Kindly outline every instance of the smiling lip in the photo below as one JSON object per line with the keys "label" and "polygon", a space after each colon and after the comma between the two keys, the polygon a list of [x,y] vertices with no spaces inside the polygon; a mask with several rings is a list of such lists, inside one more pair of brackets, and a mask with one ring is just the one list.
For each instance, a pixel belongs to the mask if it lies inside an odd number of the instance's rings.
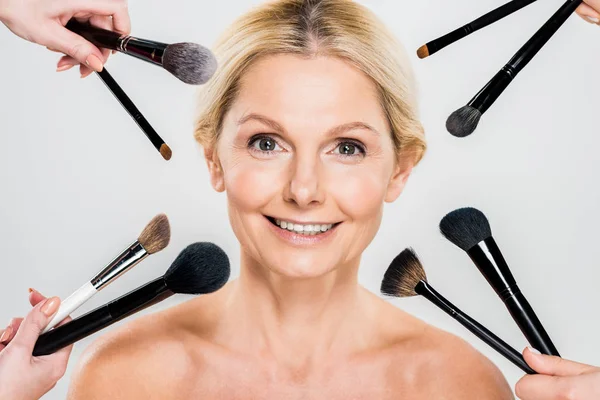
{"label": "smiling lip", "polygon": [[[280,238],[290,244],[298,246],[306,246],[319,244],[329,240],[334,236],[338,229],[337,228],[342,222],[333,223],[331,228],[325,232],[314,235],[305,235],[284,229],[276,225],[274,218],[265,216],[265,220],[271,230]],[[294,220],[283,220],[286,221],[297,223]],[[302,225],[311,225],[312,223],[308,224],[304,223],[298,223]],[[317,226],[317,223],[313,224]]]}

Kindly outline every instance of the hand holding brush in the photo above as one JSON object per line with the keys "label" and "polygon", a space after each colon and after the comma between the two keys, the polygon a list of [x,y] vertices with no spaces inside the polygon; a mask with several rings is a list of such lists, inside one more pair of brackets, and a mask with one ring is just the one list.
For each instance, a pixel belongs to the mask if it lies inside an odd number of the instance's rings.
{"label": "hand holding brush", "polygon": [[104,63],[110,54],[109,50],[100,49],[81,36],[71,32],[64,27],[71,18],[75,17],[82,21],[86,21],[101,28],[117,31],[121,34],[126,35],[130,32],[130,20],[126,0],[0,0],[0,20],[16,35],[24,39],[44,46],[51,50],[67,54],[58,61],[57,71],[65,71],[75,65],[81,64],[80,71],[83,78],[94,71],[101,71]]}
{"label": "hand holding brush", "polygon": [[32,355],[34,346],[41,332],[52,316],[58,309],[61,301],[56,297],[47,299],[38,292],[30,289],[29,301],[33,308],[24,318],[13,318],[8,326],[4,329],[0,329],[0,399],[37,400],[50,390],[65,373],[71,352],[72,346],[66,347],[52,355],[41,358],[37,358]]}
{"label": "hand holding brush", "polygon": [[515,391],[519,399],[524,400],[560,400],[565,399],[586,400],[600,399],[600,368],[567,360],[554,356],[543,355],[536,351],[528,348],[523,353],[525,359],[530,366],[539,373],[534,376],[526,376],[517,382]]}

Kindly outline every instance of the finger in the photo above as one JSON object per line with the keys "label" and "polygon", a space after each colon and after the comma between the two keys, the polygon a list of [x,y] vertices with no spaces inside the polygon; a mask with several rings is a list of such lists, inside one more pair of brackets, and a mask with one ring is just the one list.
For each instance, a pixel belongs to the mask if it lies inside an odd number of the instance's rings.
{"label": "finger", "polygon": [[593,9],[597,14],[600,13],[600,0],[585,0],[583,4]]}
{"label": "finger", "polygon": [[59,72],[65,71],[70,69],[76,65],[79,65],[79,62],[73,58],[69,56],[64,56],[59,59],[59,60],[57,64],[57,68],[56,71]]}
{"label": "finger", "polygon": [[5,331],[4,336],[2,339],[2,341],[4,345],[8,345],[14,338],[23,320],[23,318],[12,318],[9,323]]}
{"label": "finger", "polygon": [[46,35],[51,42],[46,43],[47,47],[54,48],[75,59],[80,63],[87,65],[96,70],[101,71],[103,67],[102,58],[103,60],[102,52],[95,46],[80,36],[68,30],[56,22]]}
{"label": "finger", "polygon": [[561,377],[542,375],[526,375],[518,381],[515,387],[515,392],[518,398],[522,400],[547,400],[570,399],[581,398],[576,396],[576,390],[577,386],[574,377]]}
{"label": "finger", "polygon": [[528,348],[523,352],[524,358],[528,365],[540,374],[558,376],[569,376],[578,375],[594,369],[592,366],[571,361],[558,357],[539,354],[535,353]]}
{"label": "finger", "polygon": [[600,20],[600,0],[594,0],[594,2],[588,0],[588,4],[597,3],[595,7],[593,7],[585,3],[583,3],[578,7],[576,11],[578,15],[588,22],[597,24]]}
{"label": "finger", "polygon": [[80,68],[80,78],[85,78],[91,74],[91,73],[95,71],[89,68],[84,65],[80,65],[79,70]]}
{"label": "finger", "polygon": [[[36,290],[31,288],[28,290],[30,291],[29,300],[31,305],[34,306],[38,304],[40,302],[46,299],[47,298]],[[67,317],[58,324],[55,326],[60,326],[72,320],[70,317]]]}
{"label": "finger", "polygon": [[[113,21],[111,17],[107,16],[93,15],[89,20],[90,24],[101,28],[106,30],[113,31]],[[111,51],[109,49],[101,48],[100,49],[103,56],[103,63],[106,63]]]}
{"label": "finger", "polygon": [[29,291],[29,301],[32,306],[35,306],[42,301],[46,299],[47,298],[36,290],[30,288]]}
{"label": "finger", "polygon": [[12,324],[12,319],[11,321],[7,327],[3,330],[1,335],[0,336],[0,344],[6,346],[12,337],[13,335],[11,324]]}
{"label": "finger", "polygon": [[60,304],[60,299],[57,297],[52,297],[39,303],[27,314],[15,336],[11,344],[23,347],[30,354],[33,352],[34,346],[39,336],[58,309]]}
{"label": "finger", "polygon": [[126,0],[79,0],[75,1],[71,8],[81,12],[88,12],[96,15],[111,16],[113,21],[114,30],[122,34],[129,34],[131,29],[130,17],[129,14]]}

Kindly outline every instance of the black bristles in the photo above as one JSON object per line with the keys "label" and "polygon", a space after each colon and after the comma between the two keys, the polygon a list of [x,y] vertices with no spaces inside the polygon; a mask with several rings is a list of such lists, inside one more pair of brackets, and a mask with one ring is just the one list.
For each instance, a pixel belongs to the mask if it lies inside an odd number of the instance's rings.
{"label": "black bristles", "polygon": [[448,214],[440,221],[440,232],[450,241],[465,251],[467,251],[480,242],[492,236],[491,227],[485,215],[480,211],[471,207],[456,209]]}
{"label": "black bristles", "polygon": [[423,267],[418,257],[412,248],[407,248],[394,258],[384,275],[380,291],[384,294],[396,297],[407,297],[416,296],[415,287],[420,281],[427,281],[426,275]]}
{"label": "black bristles", "polygon": [[230,267],[228,258],[225,252],[215,244],[207,242],[198,242],[188,246],[180,253],[166,273],[164,277],[168,288],[175,293],[184,294],[204,294],[211,293],[219,289],[228,281],[230,273]]}
{"label": "black bristles", "polygon": [[478,109],[470,106],[464,106],[451,114],[446,121],[446,127],[449,133],[457,137],[465,137],[473,133],[477,127],[482,114]]}
{"label": "black bristles", "polygon": [[194,85],[200,85],[205,83],[212,77],[216,70],[217,66],[217,62],[214,56],[210,50],[200,45],[193,43],[178,43],[168,45],[163,56],[163,67],[174,75],[183,82]]}

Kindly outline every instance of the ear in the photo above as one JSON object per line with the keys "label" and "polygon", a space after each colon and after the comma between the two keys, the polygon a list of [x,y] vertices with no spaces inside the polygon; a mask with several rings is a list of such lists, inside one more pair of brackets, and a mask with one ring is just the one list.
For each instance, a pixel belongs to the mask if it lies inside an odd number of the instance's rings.
{"label": "ear", "polygon": [[390,179],[388,184],[387,191],[385,196],[384,201],[390,203],[394,201],[399,197],[402,192],[411,173],[414,166],[414,162],[409,157],[403,160],[399,160],[396,164],[394,173]]}
{"label": "ear", "polygon": [[223,192],[225,189],[223,171],[218,156],[215,145],[210,147],[205,147],[204,150],[205,158],[209,172],[212,186],[218,192]]}

